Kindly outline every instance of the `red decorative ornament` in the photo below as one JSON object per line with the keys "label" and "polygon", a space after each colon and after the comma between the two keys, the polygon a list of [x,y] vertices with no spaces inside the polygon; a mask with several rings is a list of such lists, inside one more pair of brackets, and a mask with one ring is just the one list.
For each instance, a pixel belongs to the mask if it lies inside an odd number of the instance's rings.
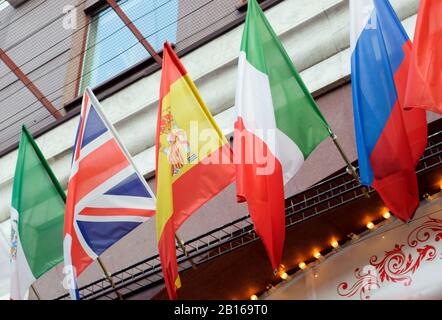
{"label": "red decorative ornament", "polygon": [[418,270],[421,265],[422,261],[433,261],[437,255],[437,251],[435,247],[427,244],[421,247],[416,248],[419,244],[423,244],[429,240],[433,235],[436,242],[442,240],[442,219],[430,218],[410,232],[407,238],[407,244],[410,249],[415,248],[417,255],[411,253],[406,255],[403,250],[405,244],[400,245],[396,244],[392,250],[385,252],[383,259],[379,261],[378,257],[374,255],[370,258],[367,270],[363,270],[356,268],[354,273],[356,280],[351,286],[346,282],[340,283],[337,287],[337,292],[340,296],[349,298],[359,294],[361,300],[370,299],[370,291],[381,288],[381,283],[390,282],[392,283],[403,282],[406,287],[412,285],[412,275]]}

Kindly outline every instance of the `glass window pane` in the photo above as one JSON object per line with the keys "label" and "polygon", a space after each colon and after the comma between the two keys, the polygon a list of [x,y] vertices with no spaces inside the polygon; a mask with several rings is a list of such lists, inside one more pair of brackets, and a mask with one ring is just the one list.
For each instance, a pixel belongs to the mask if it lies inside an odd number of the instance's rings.
{"label": "glass window pane", "polygon": [[[92,20],[89,31],[81,85],[82,91],[87,86],[95,87],[150,56],[111,8],[107,8],[96,15]],[[164,41],[176,42],[178,7],[178,0],[128,0],[119,2],[122,9],[157,51],[161,50]]]}

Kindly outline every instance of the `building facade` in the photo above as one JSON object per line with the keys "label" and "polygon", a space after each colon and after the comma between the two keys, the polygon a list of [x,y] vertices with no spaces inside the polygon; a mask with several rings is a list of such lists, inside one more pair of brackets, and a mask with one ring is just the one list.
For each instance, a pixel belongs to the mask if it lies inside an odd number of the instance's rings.
{"label": "building facade", "polygon": [[[5,239],[9,238],[9,208],[21,124],[27,125],[63,187],[67,186],[73,145],[78,122],[82,91],[89,85],[103,104],[105,114],[114,125],[132,156],[136,165],[155,191],[155,134],[161,69],[104,0],[42,0],[12,1],[0,1],[0,47],[16,66],[0,61],[0,230]],[[119,5],[156,50],[160,51],[165,40],[174,44],[175,48],[224,134],[231,138],[233,130],[237,63],[245,13],[244,0],[120,0]],[[357,160],[354,131],[350,79],[349,18],[348,0],[263,0],[261,4],[298,70],[351,161]],[[237,204],[234,183],[193,215],[178,232],[186,243],[210,232],[215,233],[248,215],[246,206]],[[157,255],[154,217],[104,253],[102,259],[112,274]],[[345,164],[329,138],[318,147],[285,189],[286,199],[295,197],[343,168]],[[59,265],[39,280],[35,286],[42,298],[49,299],[60,297],[66,293],[63,287],[63,267]],[[419,0],[390,0],[408,33],[412,38]],[[127,298],[142,298],[161,297],[162,288],[160,274],[156,284],[139,290]],[[85,286],[104,277],[95,262],[79,279],[80,286]],[[229,293],[229,286],[208,298],[243,298],[262,287]],[[39,97],[22,76],[17,74],[17,68],[30,80],[46,99]],[[439,118],[433,114],[428,114],[428,123],[435,123]],[[255,258],[244,256],[244,262],[249,263]],[[232,268],[225,262],[225,268]]]}

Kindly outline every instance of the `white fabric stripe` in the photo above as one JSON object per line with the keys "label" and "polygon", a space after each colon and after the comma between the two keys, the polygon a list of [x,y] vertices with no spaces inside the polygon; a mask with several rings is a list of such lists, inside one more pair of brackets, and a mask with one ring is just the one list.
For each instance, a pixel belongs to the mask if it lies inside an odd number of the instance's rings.
{"label": "white fabric stripe", "polygon": [[[84,93],[82,102],[81,115],[81,120],[79,124],[80,127],[82,122],[84,126],[80,129],[82,130],[78,132],[77,140],[75,143],[75,147],[73,151],[74,156],[73,158],[73,162],[71,168],[70,177],[69,181],[78,171],[78,161],[75,160],[75,153],[76,155],[78,149],[80,149],[80,153],[81,151],[82,137],[83,139],[85,128],[86,128],[87,118],[90,112],[91,101],[90,97],[88,100],[88,104],[86,105],[84,104],[85,102],[86,93]],[[85,110],[87,110],[86,114]]]}
{"label": "white fabric stripe", "polygon": [[63,287],[69,291],[70,296],[72,300],[77,300],[76,290],[77,288],[76,279],[72,263],[71,252],[72,238],[70,234],[66,234],[63,241],[64,263],[64,267],[63,272],[64,276],[63,283]]}
{"label": "white fabric stripe", "polygon": [[375,9],[374,2],[373,0],[350,0],[349,6],[350,18],[350,43],[351,53],[353,53],[357,42],[361,34],[365,28],[370,27],[376,27],[376,22],[374,21],[370,23],[370,19],[372,16]]}
{"label": "white fabric stripe", "polygon": [[83,249],[89,257],[93,260],[94,260],[99,256],[95,254],[95,253],[89,246],[85,240],[77,223],[78,216],[75,216],[74,219],[73,226],[77,236],[77,238],[81,245]]}
{"label": "white fabric stripe", "polygon": [[102,197],[104,193],[111,189],[111,188],[115,186],[134,173],[133,167],[129,164],[126,168],[122,170],[115,175],[110,178],[97,187],[93,189],[90,193],[85,196],[76,204],[75,209],[75,213],[74,211],[75,216],[91,203],[93,201],[99,197]]}
{"label": "white fabric stripe", "polygon": [[104,195],[93,200],[88,203],[87,207],[94,208],[121,208],[136,209],[155,210],[155,201],[151,198],[128,196]]}
{"label": "white fabric stripe", "polygon": [[80,215],[77,217],[77,221],[92,222],[137,222],[142,223],[148,220],[149,219],[148,217],[132,216],[90,216]]}
{"label": "white fabric stripe", "polygon": [[246,60],[246,56],[244,52],[240,52],[239,59],[238,83],[236,97],[236,111],[238,116],[242,117],[245,127],[252,133],[265,142],[267,146],[273,154],[280,162],[282,166],[284,179],[284,183],[287,183],[296,173],[302,165],[304,161],[303,154],[297,145],[285,134],[277,128],[269,80],[267,75],[258,70]]}
{"label": "white fabric stripe", "polygon": [[240,52],[238,64],[238,82],[235,101],[237,116],[243,117],[244,124],[249,131],[253,133],[266,143],[267,147],[276,155],[276,143],[275,139],[269,139],[269,133],[273,131],[277,128],[269,83],[267,75],[261,72],[248,63],[244,52]]}
{"label": "white fabric stripe", "polygon": [[289,180],[294,177],[304,162],[304,157],[301,151],[297,145],[284,133],[278,129],[276,134],[278,146],[277,147],[277,157],[281,163],[282,168],[283,172],[284,184],[288,183]]}
{"label": "white fabric stripe", "polygon": [[18,213],[15,208],[11,207],[11,228],[14,228],[13,235],[15,232],[16,238],[16,258],[11,260],[11,298],[14,300],[26,300],[28,296],[29,288],[36,280],[30,268],[28,261],[26,257],[20,240],[20,236],[25,236],[18,234],[18,224],[14,221],[18,221],[19,217]]}

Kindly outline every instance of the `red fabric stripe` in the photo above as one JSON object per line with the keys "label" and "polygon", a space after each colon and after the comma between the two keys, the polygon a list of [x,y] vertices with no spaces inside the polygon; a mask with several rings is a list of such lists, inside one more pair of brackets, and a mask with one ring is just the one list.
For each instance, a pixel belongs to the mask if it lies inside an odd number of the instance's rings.
{"label": "red fabric stripe", "polygon": [[247,201],[250,214],[254,223],[255,229],[257,233],[261,238],[272,265],[273,269],[277,269],[280,263],[282,254],[285,236],[285,220],[284,191],[282,167],[279,161],[266,146],[266,143],[245,128],[242,118],[239,118],[235,124],[235,156],[241,157],[238,159],[248,159],[248,155],[255,155],[254,146],[259,146],[259,150],[263,150],[266,157],[275,163],[275,169],[273,174],[265,175],[257,175],[258,169],[266,167],[267,163],[253,159],[252,163],[244,163],[245,161],[241,160],[241,163],[236,165],[236,181],[238,202]]}
{"label": "red fabric stripe", "polygon": [[[426,113],[424,110],[409,110],[401,112],[406,133],[406,137],[409,143],[413,166],[413,171],[420,160],[427,145],[428,133],[428,129]],[[398,100],[402,110],[404,105],[407,88],[407,82],[412,52],[413,48],[410,40],[408,43],[404,45],[405,59],[402,66],[399,69],[395,75],[394,79],[398,95]]]}
{"label": "red fabric stripe", "polygon": [[395,75],[395,81],[398,97],[398,101],[394,107],[382,133],[373,151],[370,159],[375,177],[373,185],[387,206],[396,216],[405,221],[411,219],[419,204],[419,193],[415,168],[425,149],[427,142],[427,124],[425,111],[416,109],[405,112],[402,108],[404,101],[407,77],[411,53],[411,42],[404,45],[405,58],[403,63]]}
{"label": "red fabric stripe", "polygon": [[76,274],[77,279],[81,274],[93,261],[93,259],[84,251],[83,247],[80,243],[74,229],[72,229],[72,232],[68,232],[71,234],[72,238],[71,255],[72,263],[75,269]]}
{"label": "red fabric stripe", "polygon": [[421,1],[416,27],[413,52],[409,75],[405,108],[421,108],[433,111],[442,114],[442,21],[441,17],[442,9],[442,1],[432,0]]}
{"label": "red fabric stripe", "polygon": [[73,229],[73,224],[74,208],[76,203],[73,194],[74,196],[76,181],[76,176],[75,176],[70,179],[68,186],[65,211],[64,228],[64,234],[68,233],[72,235]]}
{"label": "red fabric stripe", "polygon": [[112,139],[102,145],[95,150],[80,161],[78,171],[76,175],[75,202],[76,203],[82,199],[86,195],[92,191],[101,184],[109,179],[129,165],[129,163],[126,157],[114,139]]}
{"label": "red fabric stripe", "polygon": [[166,42],[163,47],[163,53],[162,76],[160,92],[160,105],[162,100],[169,92],[172,84],[187,74],[187,72],[180,60],[176,55],[174,51],[168,42]]}
{"label": "red fabric stripe", "polygon": [[174,219],[170,218],[164,228],[159,241],[158,246],[159,254],[163,272],[166,288],[168,293],[169,299],[173,300],[177,300],[177,294],[176,289],[175,282],[178,276],[178,268],[176,254],[176,248],[175,235],[176,231],[173,225],[173,220]]}
{"label": "red fabric stripe", "polygon": [[[187,218],[208,201],[215,196],[233,182],[235,178],[235,167],[232,163],[232,152],[229,144],[227,143],[211,154],[206,160],[209,164],[201,162],[194,166],[177,180],[173,184],[173,199],[174,213],[172,217],[174,222],[174,227],[176,231]],[[225,164],[219,163],[220,158],[228,159],[229,163]],[[189,190],[193,191],[189,194]]]}
{"label": "red fabric stripe", "polygon": [[154,210],[137,209],[123,208],[94,208],[88,207],[81,211],[80,215],[89,216],[130,216],[149,217],[153,216],[155,212]]}

